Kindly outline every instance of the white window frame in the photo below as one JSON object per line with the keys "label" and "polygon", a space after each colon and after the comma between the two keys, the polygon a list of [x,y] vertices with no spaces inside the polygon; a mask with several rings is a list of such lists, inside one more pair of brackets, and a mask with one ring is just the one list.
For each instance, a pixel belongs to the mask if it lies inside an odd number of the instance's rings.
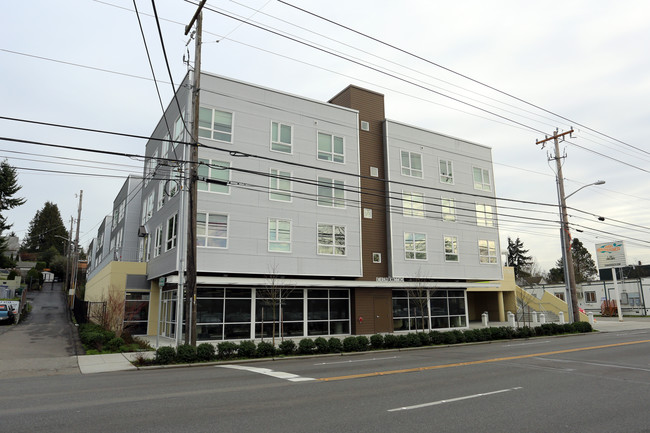
{"label": "white window frame", "polygon": [[123,228],[119,228],[121,229],[116,233],[116,237],[115,248],[118,249],[122,247],[123,243]]}
{"label": "white window frame", "polygon": [[[199,158],[199,167],[198,171],[204,172],[207,168],[207,175],[201,172],[200,176],[204,176],[209,179],[230,183],[231,169],[230,171],[231,164],[229,161],[213,160],[203,158]],[[206,182],[207,181],[197,181],[197,191],[210,192],[220,194],[230,194],[230,189],[229,185],[224,185]],[[216,175],[222,173],[226,173],[228,177],[224,176],[220,177]],[[222,168],[215,168],[217,167],[224,167]]]}
{"label": "white window frame", "polygon": [[488,227],[494,227],[495,225],[494,218],[494,214],[491,207],[493,206],[481,203],[475,203],[476,214],[477,226]]}
{"label": "white window frame", "polygon": [[[210,128],[201,125],[201,114],[199,114],[199,137],[222,142],[229,143],[233,142],[234,113],[229,111],[203,106],[201,106],[199,113],[203,110],[210,110]],[[230,116],[229,132],[214,128],[215,124],[215,113],[222,113]],[[215,137],[225,136],[223,138],[215,138]],[[219,124],[223,126],[227,124]],[[226,135],[228,139],[224,139]]]}
{"label": "white window frame", "polygon": [[152,191],[147,197],[147,199],[145,203],[146,213],[145,222],[149,221],[153,215],[154,210],[155,196],[155,191]]}
{"label": "white window frame", "polygon": [[[404,150],[400,150],[400,158],[401,174],[405,176],[417,178],[423,178],[423,158],[421,153]],[[415,156],[419,157],[420,169],[413,168]],[[404,164],[404,160],[405,156],[408,160],[408,164],[406,167]]]}
{"label": "white window frame", "polygon": [[346,207],[345,198],[345,182],[341,180],[323,177],[318,177],[317,182],[317,205],[323,207],[344,208]]}
{"label": "white window frame", "polygon": [[153,258],[158,257],[161,253],[162,255],[163,239],[163,225],[161,224],[155,228],[154,243],[152,244],[153,252]]}
{"label": "white window frame", "polygon": [[479,252],[479,262],[482,264],[496,264],[497,262],[496,241],[484,239],[480,239],[478,242]]}
{"label": "white window frame", "polygon": [[275,201],[292,202],[292,190],[293,184],[292,177],[292,173],[293,172],[270,168],[269,185],[269,200]]}
{"label": "white window frame", "polygon": [[[403,215],[407,217],[420,218],[425,218],[425,205],[424,201],[425,199],[423,193],[408,191],[402,191],[402,201]],[[416,206],[419,204],[421,206]]]}
{"label": "white window frame", "polygon": [[[166,223],[165,232],[165,251],[169,251],[177,246],[178,230],[178,214],[176,213],[168,218]],[[170,234],[170,228],[172,228],[172,232]]]}
{"label": "white window frame", "polygon": [[[281,122],[277,122],[273,121],[271,124],[271,137],[270,150],[276,152],[288,154],[293,154],[293,126]],[[289,143],[281,141],[282,133],[281,134],[282,127],[286,127],[290,128],[290,139]],[[277,136],[274,136],[274,124],[277,128]],[[288,150],[283,149],[283,147],[288,147]]]}
{"label": "white window frame", "polygon": [[[317,134],[317,159],[330,162],[341,163],[345,163],[345,141],[344,137],[319,131]],[[321,135],[325,139],[327,136],[329,139],[329,150],[323,150],[320,148],[321,140]],[[336,139],[340,139],[342,146],[342,152],[335,152],[335,143]]]}
{"label": "white window frame", "polygon": [[[445,257],[445,262],[459,262],[458,240],[456,236],[445,235],[443,241],[443,250]],[[449,241],[451,248],[447,249],[448,243]]]}
{"label": "white window frame", "polygon": [[[438,163],[439,175],[439,179],[440,183],[448,184],[452,185],[454,184],[453,167],[453,163],[451,160],[445,159],[440,158]],[[443,173],[443,165],[444,163],[446,173]]]}
{"label": "white window frame", "polygon": [[[427,261],[427,236],[425,233],[411,232],[404,232],[404,246],[405,260]],[[424,247],[424,251],[417,248],[418,244],[423,242]]]}
{"label": "white window frame", "polygon": [[156,209],[159,210],[164,206],[165,202],[165,193],[164,189],[165,189],[166,180],[160,180],[158,186],[158,193]]}
{"label": "white window frame", "polygon": [[441,212],[442,220],[446,222],[457,222],[456,215],[456,207],[454,198],[449,198],[441,197]]}
{"label": "white window frame", "polygon": [[[212,212],[197,212],[197,227],[196,231],[197,241],[197,247],[207,248],[226,249],[228,248],[228,244],[229,218],[228,214]],[[212,228],[213,232],[211,236],[210,219],[211,216],[225,217],[225,235],[221,235],[222,228],[217,227],[215,232],[215,228]],[[217,245],[210,245],[210,239],[218,241],[225,241],[225,245],[221,246]],[[204,214],[205,222],[203,223],[200,222],[200,216]],[[206,224],[205,227],[201,228],[201,224]]]}
{"label": "white window frame", "polygon": [[585,291],[584,294],[585,303],[598,303],[596,293],[595,291]]}
{"label": "white window frame", "polygon": [[[347,247],[346,243],[347,241],[346,226],[342,225],[323,223],[317,223],[317,255],[343,256],[347,256]],[[329,233],[322,233],[321,230],[325,230],[329,229]],[[342,231],[342,244],[340,243],[341,239],[341,229]],[[326,242],[321,242],[322,240],[326,240]]]}
{"label": "white window frame", "polygon": [[[268,252],[291,253],[292,245],[292,221],[288,219],[276,218],[270,218],[268,221]],[[283,235],[280,233],[281,229],[279,223],[288,224],[288,240],[279,238]],[[289,247],[287,249],[280,248],[284,246]],[[271,228],[275,225],[274,229]]]}
{"label": "white window frame", "polygon": [[179,115],[174,124],[174,137],[173,141],[176,142],[172,144],[175,149],[178,144],[177,142],[182,141],[183,141],[184,131],[184,127],[183,120],[181,116],[180,117]]}
{"label": "white window frame", "polygon": [[[472,177],[473,181],[474,189],[484,191],[491,192],[491,181],[490,170],[479,167],[473,167],[472,172]],[[477,175],[480,176],[481,180],[477,180]]]}

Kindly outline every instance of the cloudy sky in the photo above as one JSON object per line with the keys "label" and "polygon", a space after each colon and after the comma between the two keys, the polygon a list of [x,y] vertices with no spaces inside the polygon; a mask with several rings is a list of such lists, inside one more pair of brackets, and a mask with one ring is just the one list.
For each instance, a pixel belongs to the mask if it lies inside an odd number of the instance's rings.
{"label": "cloudy sky", "polygon": [[[595,256],[594,243],[625,240],[628,262],[650,263],[649,194],[650,147],[645,140],[650,136],[650,3],[643,1],[532,1],[411,1],[357,0],[353,1],[257,0],[209,0],[204,15],[203,70],[318,100],[326,101],[351,83],[385,94],[386,117],[489,146],[493,151],[496,191],[499,201],[501,246],[505,250],[507,236],[520,238],[543,269],[548,270],[560,256],[559,231],[554,164],[549,162],[549,148],[534,144],[555,130],[575,129],[574,137],[561,144],[567,194],[600,178],[607,184],[587,188],[569,198],[571,230]],[[0,116],[149,136],[162,113],[132,0],[37,0],[4,3],[0,17]],[[81,244],[87,247],[128,173],[142,174],[142,161],[18,142],[14,139],[143,155],[145,141],[0,119],[0,156],[19,169],[20,194],[28,203],[7,213],[17,235],[23,237],[34,214],[48,200],[58,204],[67,227],[77,212],[79,190],[83,190]],[[193,51],[183,30],[197,7],[190,1],[157,0],[156,6],[173,81],[177,86],[188,69],[182,58]],[[136,0],[164,105],[168,105],[172,90],[150,1]],[[299,7],[404,50],[397,50],[290,6]],[[323,49],[318,50],[280,36],[277,32]],[[355,64],[326,52],[356,59]],[[275,33],[244,23],[250,21]]]}

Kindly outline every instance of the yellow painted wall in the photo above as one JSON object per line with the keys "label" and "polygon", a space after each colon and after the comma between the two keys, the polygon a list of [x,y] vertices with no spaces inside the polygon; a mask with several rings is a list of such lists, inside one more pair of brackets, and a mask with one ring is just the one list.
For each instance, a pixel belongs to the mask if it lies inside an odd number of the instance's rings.
{"label": "yellow painted wall", "polygon": [[148,335],[153,336],[157,335],[158,331],[158,321],[159,307],[161,292],[158,281],[156,280],[151,281],[150,301],[149,305],[148,324]]}
{"label": "yellow painted wall", "polygon": [[105,301],[108,297],[109,290],[118,290],[125,294],[126,286],[126,280],[127,274],[134,275],[146,275],[146,263],[136,262],[126,262],[112,261],[107,265],[90,280],[86,283],[85,296],[85,301],[98,302]]}

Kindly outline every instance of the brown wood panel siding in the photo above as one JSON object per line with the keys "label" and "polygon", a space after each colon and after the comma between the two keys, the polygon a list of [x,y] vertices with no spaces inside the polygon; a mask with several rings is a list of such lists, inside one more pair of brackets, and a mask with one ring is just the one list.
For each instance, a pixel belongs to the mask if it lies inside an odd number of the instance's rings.
{"label": "brown wood panel siding", "polygon": [[[360,182],[362,190],[361,198],[362,242],[362,253],[363,275],[360,280],[374,280],[378,277],[388,277],[388,249],[386,207],[386,186],[383,180],[386,176],[384,152],[384,124],[385,120],[384,103],[384,98],[381,94],[354,86],[349,86],[328,102],[354,109],[359,112],[359,122],[369,122],[369,131],[362,131],[359,124],[359,134],[360,172],[362,176],[370,176],[370,167],[378,168],[378,178],[366,178],[362,177]],[[363,218],[363,208],[372,208],[372,219]],[[381,253],[381,263],[373,263],[372,257],[373,253]],[[369,308],[372,308],[373,299],[369,299]]]}
{"label": "brown wood panel siding", "polygon": [[[369,335],[377,333],[389,332],[393,332],[392,309],[392,292],[390,289],[380,288],[374,289],[356,288],[354,292],[353,307],[353,321],[352,334],[359,335]],[[362,322],[359,321],[359,317],[363,318]]]}

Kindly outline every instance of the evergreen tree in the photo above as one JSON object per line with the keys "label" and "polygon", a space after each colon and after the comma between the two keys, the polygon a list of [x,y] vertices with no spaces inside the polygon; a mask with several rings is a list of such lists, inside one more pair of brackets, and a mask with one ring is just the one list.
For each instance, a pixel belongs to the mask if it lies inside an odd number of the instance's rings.
{"label": "evergreen tree", "polygon": [[59,254],[64,254],[68,236],[68,232],[65,227],[63,222],[57,205],[50,202],[46,202],[43,208],[37,211],[29,226],[28,233],[23,242],[23,248],[27,251],[41,254],[45,253],[53,246]]}
{"label": "evergreen tree", "polygon": [[5,211],[21,205],[25,203],[25,199],[13,196],[23,187],[17,184],[17,172],[15,168],[10,165],[6,159],[0,163],[0,267],[8,267],[13,261],[4,257],[4,252],[7,247],[6,240],[2,235],[3,231],[11,227],[3,213]]}
{"label": "evergreen tree", "polygon": [[522,241],[518,236],[514,242],[509,236],[508,239],[508,245],[507,249],[508,253],[507,258],[507,266],[514,267],[515,280],[525,273],[524,269],[532,264],[532,257],[526,255],[529,250],[525,249]]}
{"label": "evergreen tree", "polygon": [[575,278],[576,283],[580,283],[591,280],[597,273],[596,265],[589,252],[580,241],[578,238],[574,238],[571,245],[572,256],[574,264]]}
{"label": "evergreen tree", "polygon": [[[573,238],[571,245],[571,251],[574,267],[574,274],[576,283],[580,283],[591,280],[597,273],[597,269],[595,263],[590,254],[578,238]],[[561,258],[556,263],[556,267],[549,270],[549,282],[554,283],[564,282],[564,264]]]}

